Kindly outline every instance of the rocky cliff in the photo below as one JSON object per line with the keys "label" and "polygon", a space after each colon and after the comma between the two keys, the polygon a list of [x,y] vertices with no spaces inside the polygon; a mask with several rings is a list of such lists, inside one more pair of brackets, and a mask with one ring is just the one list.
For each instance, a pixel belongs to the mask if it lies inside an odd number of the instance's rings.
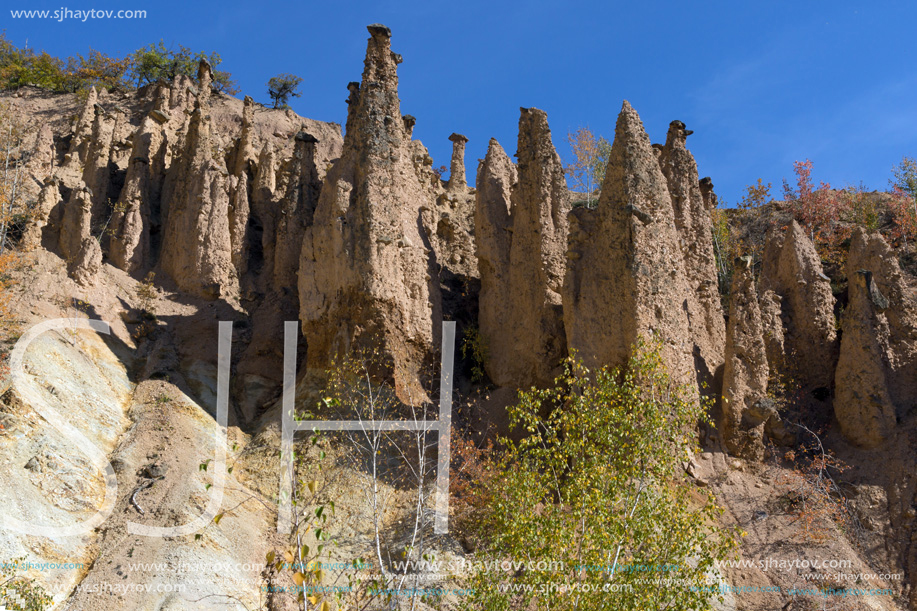
{"label": "rocky cliff", "polygon": [[[624,101],[597,206],[574,206],[544,110],[521,108],[515,162],[493,138],[470,186],[465,167],[466,136],[454,132],[449,178],[443,181],[426,147],[412,134],[417,118],[403,114],[398,93],[400,55],[392,51],[390,29],[375,23],[369,29],[362,80],[349,83],[345,137],[339,127],[213,92],[211,68],[202,61],[196,79],[180,77],[126,94],[89,92],[87,99],[23,90],[9,101],[26,122],[30,138],[22,147],[23,191],[35,205],[18,243],[38,278],[16,301],[17,314],[30,321],[79,313],[114,320],[112,345],[49,339],[69,375],[97,377],[73,414],[89,422],[89,401],[103,401],[99,414],[114,428],[103,449],[130,466],[122,475],[136,485],[144,453],[177,452],[170,425],[201,448],[215,386],[214,329],[217,320],[235,320],[231,414],[234,429],[276,442],[276,402],[282,379],[284,321],[302,321],[300,391],[315,390],[314,379],[340,357],[362,348],[377,350],[384,359],[377,375],[391,379],[403,403],[428,403],[442,320],[458,320],[465,338],[475,339],[487,381],[468,380],[469,355],[460,359],[457,377],[469,397],[494,392],[505,404],[520,389],[549,386],[566,356],[577,355],[589,366],[623,365],[640,338],[661,341],[663,359],[677,380],[717,400],[718,435],[704,436],[705,455],[689,462],[688,474],[728,498],[734,519],[763,547],[775,534],[749,499],[763,489],[777,494],[770,469],[786,456],[777,446],[799,446],[785,427],[806,424],[802,410],[787,422],[779,384],[797,383],[802,403],[817,412],[822,439],[857,467],[847,484],[857,495],[850,505],[871,529],[870,549],[886,549],[888,566],[917,566],[909,541],[917,520],[911,508],[917,489],[908,457],[917,392],[917,310],[912,279],[901,271],[896,254],[880,235],[857,231],[851,240],[845,278],[828,278],[812,238],[795,222],[774,222],[761,258],[739,257],[728,293],[720,296],[711,217],[716,201],[711,179],[700,179],[684,122],[672,121],[664,144],[652,145],[638,113]],[[76,489],[85,465],[61,461],[53,439],[22,454],[6,474],[33,506],[44,513],[82,515],[100,484],[91,477],[71,502],[57,493],[62,484]],[[140,491],[164,505],[157,517],[183,515],[207,488],[175,459],[180,502]],[[211,541],[215,557],[245,557],[245,537],[264,538],[264,514],[248,509],[242,534]],[[123,519],[108,532],[62,549],[83,558],[120,557]],[[23,385],[6,396],[1,421],[38,439],[37,432],[17,421],[40,390]],[[257,490],[272,490],[256,473],[276,468],[276,446],[257,446],[245,460]],[[13,536],[0,540],[5,550],[46,558],[54,552]],[[168,558],[172,541],[162,547],[135,544],[144,559]],[[84,353],[101,355],[104,372],[74,364]],[[468,400],[472,420],[497,404]],[[224,589],[252,601],[258,592],[234,584]],[[169,607],[161,599],[139,597],[124,604]],[[153,391],[177,405],[173,421]],[[68,573],[54,579],[70,588],[83,577]],[[895,467],[887,474],[874,472],[875,456]],[[104,564],[97,564],[87,579],[98,581]],[[122,512],[133,511],[126,495],[118,501]]]}
{"label": "rocky cliff", "polygon": [[[196,84],[186,77],[141,88],[134,94],[90,93],[71,128],[63,117],[76,101],[55,100],[28,91],[13,99],[13,109],[21,107],[35,133],[26,167],[25,194],[40,201],[39,212],[31,224],[29,244],[59,244],[66,259],[79,255],[74,236],[94,236],[104,260],[138,277],[155,270],[185,292],[207,298],[239,299],[240,286],[277,288],[273,268],[266,274],[272,281],[259,284],[256,278],[264,272],[256,259],[263,254],[263,239],[282,252],[279,277],[287,287],[295,283],[301,237],[327,165],[340,154],[341,138],[339,127],[302,118],[288,111],[272,111],[218,94],[210,95],[210,67],[202,63]],[[270,146],[279,151],[284,165],[259,172],[270,193],[258,195],[271,203],[248,215],[245,211],[260,166],[253,151]],[[310,152],[297,145],[297,133],[313,134],[316,141]],[[90,246],[74,273],[97,259]],[[262,233],[265,223],[272,230],[266,239]],[[295,182],[285,178],[291,172],[299,173]],[[283,221],[292,211],[296,219],[290,223]]]}

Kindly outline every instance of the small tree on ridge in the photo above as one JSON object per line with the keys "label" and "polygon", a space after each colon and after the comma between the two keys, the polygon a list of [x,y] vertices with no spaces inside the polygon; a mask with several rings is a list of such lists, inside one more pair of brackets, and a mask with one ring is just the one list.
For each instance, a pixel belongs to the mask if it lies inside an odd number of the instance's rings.
{"label": "small tree on ridge", "polygon": [[268,82],[268,92],[273,104],[273,108],[287,108],[290,97],[300,97],[301,94],[298,89],[303,80],[301,77],[288,73],[283,73],[271,78]]}

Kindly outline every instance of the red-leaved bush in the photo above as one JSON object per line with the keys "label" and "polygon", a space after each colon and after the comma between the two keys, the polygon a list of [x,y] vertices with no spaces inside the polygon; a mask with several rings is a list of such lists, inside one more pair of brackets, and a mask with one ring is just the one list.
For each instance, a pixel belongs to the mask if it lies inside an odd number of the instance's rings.
{"label": "red-leaved bush", "polygon": [[821,182],[818,188],[815,188],[811,177],[813,162],[808,160],[794,162],[794,172],[796,176],[796,188],[791,187],[785,180],[783,185],[786,199],[790,204],[795,217],[810,235],[816,244],[832,245],[847,237],[850,229],[840,222],[849,214],[849,201],[844,191],[833,190],[829,183]]}
{"label": "red-leaved bush", "polygon": [[893,190],[887,205],[894,221],[888,236],[897,244],[902,244],[907,252],[912,247],[917,239],[917,207],[915,207],[915,198],[896,186]]}

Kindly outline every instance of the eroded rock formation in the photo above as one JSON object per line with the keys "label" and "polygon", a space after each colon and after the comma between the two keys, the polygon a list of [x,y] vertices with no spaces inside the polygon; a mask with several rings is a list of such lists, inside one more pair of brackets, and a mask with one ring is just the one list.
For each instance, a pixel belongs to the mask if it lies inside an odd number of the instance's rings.
{"label": "eroded rock formation", "polygon": [[308,368],[326,368],[332,358],[356,346],[371,343],[380,347],[387,361],[401,399],[414,402],[425,396],[420,368],[430,360],[439,321],[434,324],[434,312],[439,306],[438,286],[431,277],[429,245],[419,218],[421,205],[431,205],[414,169],[398,96],[397,64],[402,60],[390,49],[390,29],[377,24],[368,27],[370,33],[362,81],[358,86],[351,84],[346,132],[342,156],[328,174],[315,212],[313,225],[305,230],[299,274],[299,293],[303,330],[308,342]]}
{"label": "eroded rock formation", "polygon": [[[799,224],[793,221],[784,233],[774,230],[768,236],[762,261],[759,290],[763,296],[769,291],[780,297],[780,308],[783,330],[784,368],[792,366],[793,371],[785,371],[809,390],[820,389],[824,392],[832,386],[834,367],[837,360],[837,338],[834,313],[834,301],[829,278],[824,274],[821,262],[813,243],[805,234]],[[773,298],[768,296],[769,308],[775,307]]]}
{"label": "eroded rock formation", "polygon": [[[513,235],[513,227],[511,194],[518,181],[516,166],[495,139],[491,139],[485,157],[479,165],[476,180],[475,209],[475,240],[481,284],[479,299],[479,330],[483,338],[495,338],[498,347],[487,345],[491,362],[496,358],[494,350],[501,350],[500,336],[513,326],[515,313],[509,305],[512,300],[510,284],[510,251]],[[500,377],[501,371],[487,363],[488,372],[494,382]],[[509,383],[505,378],[502,383]]]}
{"label": "eroded rock formation", "polygon": [[764,328],[759,308],[750,256],[735,260],[732,284],[728,330],[726,335],[721,428],[726,445],[731,453],[758,461],[763,457],[763,439],[765,424],[775,413],[766,398],[768,382],[768,366],[766,348],[763,336]]}
{"label": "eroded rock formation", "polygon": [[254,101],[247,95],[243,100],[242,131],[229,165],[232,172],[230,179],[230,231],[232,250],[232,261],[240,277],[244,277],[248,271],[249,252],[251,239],[249,228],[250,214],[250,194],[257,158],[253,141]]}
{"label": "eroded rock formation", "polygon": [[682,383],[695,380],[693,345],[686,305],[692,291],[687,281],[675,216],[666,181],[642,123],[635,110],[625,101],[617,121],[614,140],[597,209],[577,208],[571,213],[567,273],[563,294],[564,317],[568,346],[590,365],[623,365],[639,337],[650,339],[656,334],[662,342],[662,354],[674,378]]}
{"label": "eroded rock formation", "polygon": [[842,319],[843,334],[836,376],[835,414],[845,437],[859,446],[873,448],[888,440],[894,432],[898,419],[917,403],[917,304],[902,275],[895,255],[880,234],[868,234],[859,227],[853,235],[847,265],[849,284],[849,302]]}
{"label": "eroded rock formation", "polygon": [[65,206],[60,233],[59,247],[67,263],[68,273],[80,284],[90,284],[101,266],[102,260],[101,248],[98,241],[92,234],[91,224],[92,214],[92,200],[91,193],[85,186],[73,191],[70,199]]}
{"label": "eroded rock formation", "polygon": [[55,163],[55,154],[53,133],[49,124],[45,122],[41,126],[37,134],[26,164],[25,172],[32,180],[26,180],[25,183],[43,184],[48,177],[50,177]]}
{"label": "eroded rock formation", "polygon": [[115,125],[115,121],[108,118],[107,114],[100,104],[95,104],[93,108],[94,115],[90,137],[83,168],[82,180],[90,192],[93,204],[93,216],[97,224],[102,223],[102,217],[108,212],[108,195],[110,179],[109,161],[111,154],[111,148]]}
{"label": "eroded rock formation", "polygon": [[480,328],[489,354],[485,365],[489,376],[499,386],[521,387],[549,385],[566,353],[561,297],[565,267],[564,255],[567,237],[567,216],[570,206],[563,165],[553,145],[545,111],[525,107],[521,111],[517,152],[518,167],[514,167],[496,141],[492,140],[486,157],[478,172],[479,188],[476,204],[476,242],[481,261],[482,295],[479,310]]}
{"label": "eroded rock formation", "polygon": [[448,182],[448,189],[453,190],[467,186],[464,157],[465,153],[465,146],[469,139],[461,134],[453,133],[449,138],[453,145],[453,149],[450,168],[450,176]]}
{"label": "eroded rock formation", "polygon": [[282,183],[279,187],[284,194],[279,203],[276,230],[275,250],[273,260],[273,287],[278,290],[286,289],[296,293],[297,278],[303,239],[306,228],[312,225],[322,186],[316,163],[318,138],[302,130],[294,136],[295,142],[293,156],[283,174]]}
{"label": "eroded rock formation", "polygon": [[38,197],[35,209],[24,231],[21,243],[24,250],[30,250],[42,246],[45,228],[48,224],[53,209],[60,203],[60,193],[57,180],[49,176],[44,182]]}
{"label": "eroded rock formation", "polygon": [[90,90],[82,111],[75,125],[68,153],[65,157],[65,164],[72,167],[82,168],[86,161],[89,148],[91,144],[92,130],[96,115],[96,107],[98,103],[98,95],[94,85]]}
{"label": "eroded rock formation", "polygon": [[671,199],[683,258],[685,274],[691,290],[687,304],[690,329],[695,345],[696,362],[702,381],[712,382],[716,371],[723,362],[723,348],[726,332],[718,287],[715,255],[713,245],[711,212],[715,204],[710,182],[707,198],[703,193],[695,159],[686,146],[686,137],[692,133],[682,121],[672,121],[659,159]]}
{"label": "eroded rock formation", "polygon": [[229,227],[229,198],[226,183],[227,172],[220,159],[213,159],[210,137],[210,118],[206,104],[199,101],[195,105],[181,155],[174,164],[167,179],[170,183],[168,213],[165,222],[161,263],[162,267],[181,289],[197,296],[215,297],[232,295],[237,289],[237,278],[231,259],[231,241]]}
{"label": "eroded rock formation", "polygon": [[769,368],[778,371],[784,371],[784,346],[785,342],[783,322],[781,316],[782,308],[781,303],[783,299],[772,290],[767,290],[760,293],[759,298],[759,305],[763,329],[763,335],[765,343]]}
{"label": "eroded rock formation", "polygon": [[478,276],[474,239],[474,189],[468,188],[465,176],[464,151],[467,137],[455,133],[450,136],[453,146],[450,179],[444,184],[432,170],[432,159],[424,146],[418,141],[412,142],[412,154],[415,170],[421,183],[435,202],[435,206],[422,208],[422,221],[436,259],[437,270],[444,288],[448,293],[460,293],[470,291],[470,285]]}
{"label": "eroded rock formation", "polygon": [[144,118],[139,129],[133,136],[133,145],[124,186],[120,193],[111,224],[112,232],[109,249],[109,256],[113,264],[130,274],[152,264],[151,236],[152,213],[159,208],[164,167],[165,145],[161,125],[152,113],[155,109]]}

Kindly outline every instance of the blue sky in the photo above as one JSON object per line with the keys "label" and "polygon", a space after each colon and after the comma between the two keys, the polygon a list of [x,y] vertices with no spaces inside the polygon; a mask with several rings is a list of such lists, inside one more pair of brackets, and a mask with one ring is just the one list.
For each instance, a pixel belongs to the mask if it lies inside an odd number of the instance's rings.
{"label": "blue sky", "polygon": [[[719,195],[734,204],[757,177],[773,183],[775,195],[783,178],[791,176],[793,160],[809,158],[814,162],[814,179],[842,186],[863,183],[868,189],[886,189],[891,167],[905,155],[917,156],[917,75],[913,37],[917,3],[818,1],[772,2],[630,1],[424,2],[203,2],[60,0],[56,3],[10,0],[0,14],[0,26],[13,41],[60,55],[83,53],[90,47],[119,56],[155,40],[220,53],[244,93],[267,103],[265,82],[276,73],[291,72],[304,77],[303,95],[291,103],[296,112],[315,119],[344,122],[346,83],[360,78],[369,23],[382,22],[393,29],[393,49],[405,57],[400,69],[402,112],[418,117],[415,135],[429,147],[437,165],[448,164],[453,130],[470,137],[466,162],[470,180],[491,136],[514,153],[520,105],[547,110],[555,144],[565,160],[569,155],[565,134],[583,125],[611,138],[622,99],[628,99],[640,114],[653,141],[663,141],[669,121],[680,118],[696,133],[688,141],[702,176],[711,175]],[[71,21],[12,19],[7,9],[58,9],[64,6],[70,9],[145,9],[147,19]]]}

